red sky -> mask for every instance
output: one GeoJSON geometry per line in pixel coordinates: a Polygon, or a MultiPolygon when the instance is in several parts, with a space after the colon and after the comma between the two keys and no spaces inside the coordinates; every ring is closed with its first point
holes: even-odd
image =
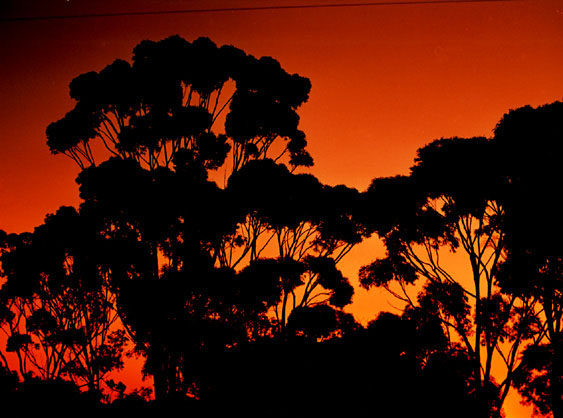
{"type": "MultiPolygon", "coordinates": [[[[436,138],[454,136],[489,136],[497,121],[509,109],[528,104],[536,106],[563,98],[563,0],[535,0],[527,1],[264,11],[98,18],[0,23],[0,228],[12,233],[30,230],[61,205],[78,204],[77,185],[73,182],[79,170],[69,158],[49,154],[44,133],[47,125],[63,116],[73,106],[68,94],[68,82],[78,74],[102,68],[117,58],[130,59],[132,48],[142,39],[158,40],[176,33],[189,40],[206,35],[218,44],[232,44],[256,56],[273,55],[287,71],[310,77],[313,86],[309,101],[300,110],[302,129],[306,132],[315,164],[311,172],[327,184],[343,183],[364,190],[373,177],[406,173],[418,148],[436,138]]],[[[263,5],[267,2],[214,0],[120,1],[52,0],[48,1],[7,0],[0,7],[0,17],[49,15],[250,6],[263,5]]],[[[358,290],[351,310],[363,323],[373,318],[381,309],[392,310],[382,292],[358,290]]],[[[384,253],[374,238],[354,249],[341,265],[346,275],[355,282],[358,268],[384,253]]],[[[512,398],[504,408],[508,418],[529,416],[530,412],[512,398]]],[[[271,0],[268,4],[289,5],[300,1],[271,0]]],[[[308,0],[308,4],[322,3],[317,0],[308,0]]]]}

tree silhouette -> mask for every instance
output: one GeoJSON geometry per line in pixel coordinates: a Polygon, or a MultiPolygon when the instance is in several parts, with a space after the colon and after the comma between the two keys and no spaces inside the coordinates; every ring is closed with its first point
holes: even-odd
{"type": "Polygon", "coordinates": [[[93,395],[100,396],[108,372],[123,367],[122,354],[126,338],[123,331],[115,328],[117,316],[113,306],[113,297],[109,287],[107,271],[98,270],[91,264],[96,250],[96,243],[91,240],[90,225],[73,208],[63,207],[56,214],[47,216],[44,224],[36,228],[33,234],[7,235],[1,260],[3,273],[6,280],[1,289],[2,306],[4,311],[2,327],[8,336],[6,351],[15,353],[18,358],[20,375],[26,379],[35,374],[46,380],[56,380],[66,376],[80,387],[85,387],[93,395]]]}
{"type": "Polygon", "coordinates": [[[471,383],[474,395],[488,402],[489,416],[498,415],[512,382],[523,344],[527,341],[537,344],[541,337],[534,334],[536,298],[530,295],[503,294],[498,285],[498,270],[506,255],[505,248],[506,232],[503,222],[506,181],[498,172],[499,164],[495,144],[487,138],[451,138],[437,140],[420,149],[409,176],[375,179],[366,194],[366,224],[383,239],[387,249],[387,256],[360,269],[360,280],[363,287],[383,286],[404,303],[407,308],[421,310],[440,318],[451,346],[461,343],[473,366],[471,383]],[[460,271],[454,272],[448,263],[445,250],[465,254],[469,279],[460,279],[460,271]],[[501,360],[506,368],[503,380],[496,382],[491,374],[494,358],[501,360]],[[422,287],[415,287],[419,280],[423,281],[422,287]],[[412,294],[419,291],[417,299],[412,294]]]}
{"type": "Polygon", "coordinates": [[[235,171],[249,160],[266,156],[276,138],[283,138],[287,141],[280,154],[288,152],[292,166],[310,165],[313,161],[305,150],[306,142],[303,132],[298,130],[299,118],[295,110],[308,98],[310,83],[308,79],[286,73],[276,60],[269,57],[255,58],[232,46],[218,47],[207,38],[200,38],[191,43],[175,35],[160,41],[142,41],[133,50],[133,64],[118,59],[99,72],[88,72],[77,77],[70,83],[70,96],[77,102],[75,108],[47,128],[48,145],[53,153],[61,153],[73,158],[82,169],[95,164],[96,142],[101,143],[110,156],[135,159],[145,168],[170,167],[178,151],[189,150],[195,160],[207,168],[222,166],[227,153],[231,150],[232,160],[231,171],[235,171]],[[221,115],[226,117],[225,135],[211,133],[221,115]]]}
{"type": "Polygon", "coordinates": [[[562,103],[511,111],[498,123],[494,138],[441,138],[420,149],[409,175],[375,179],[365,194],[343,185],[329,186],[297,170],[313,165],[296,111],[309,98],[310,80],[287,72],[271,57],[256,58],[232,46],[217,46],[206,37],[190,42],[174,35],[161,41],[143,41],[134,48],[132,62],[117,60],[100,71],[79,75],[70,84],[70,95],[77,103],[65,116],[47,127],[47,144],[53,153],[71,157],[81,169],[77,179],[81,201],[79,209],[62,207],[31,233],[9,234],[0,231],[0,326],[8,337],[5,351],[0,350],[0,386],[18,402],[59,390],[76,404],[102,407],[98,401],[118,397],[105,411],[164,413],[278,415],[300,414],[370,416],[374,413],[404,417],[416,415],[498,417],[512,384],[542,413],[561,417],[561,250],[556,193],[560,177],[558,164],[562,103]],[[383,286],[403,303],[402,316],[382,313],[365,328],[343,309],[352,302],[354,289],[337,264],[356,244],[376,232],[386,244],[387,255],[360,269],[362,287],[383,286]],[[129,339],[145,358],[144,373],[154,378],[155,402],[148,401],[145,388],[128,394],[124,385],[111,379],[111,372],[122,367],[124,347],[129,339]],[[448,267],[448,251],[466,259],[468,279],[448,267]],[[506,367],[501,381],[493,370],[496,360],[506,367]],[[9,358],[16,358],[22,381],[10,369],[9,358]],[[78,389],[85,388],[90,396],[83,398],[78,389]]]}
{"type": "MultiPolygon", "coordinates": [[[[361,237],[362,231],[350,217],[349,203],[331,204],[344,192],[356,197],[358,192],[341,186],[337,188],[323,186],[311,176],[294,174],[270,160],[259,162],[284,175],[281,179],[263,172],[248,176],[245,167],[232,177],[227,189],[221,189],[203,177],[194,176],[187,167],[176,166],[174,171],[164,169],[154,173],[142,169],[133,161],[112,159],[93,169],[87,169],[79,177],[81,195],[85,200],[80,209],[83,214],[96,214],[102,233],[118,250],[114,252],[115,264],[110,267],[122,318],[138,345],[148,355],[147,370],[153,373],[169,373],[162,393],[195,390],[188,384],[189,365],[203,351],[215,350],[267,335],[286,335],[286,327],[291,310],[327,303],[339,309],[351,302],[353,288],[336,268],[337,258],[330,257],[338,250],[340,259],[361,237]],[[255,253],[250,263],[239,271],[223,267],[218,260],[225,235],[236,232],[237,222],[246,219],[249,213],[266,228],[271,228],[278,245],[279,256],[274,258],[258,258],[264,248],[250,247],[255,253]],[[270,185],[277,181],[276,191],[256,196],[254,187],[248,183],[257,179],[270,185]],[[310,191],[315,205],[299,200],[310,191]],[[179,189],[188,194],[189,200],[175,193],[179,189]],[[281,195],[291,203],[281,204],[281,195]],[[178,379],[185,382],[180,389],[178,379]]],[[[249,171],[257,163],[247,163],[249,171]]]]}
{"type": "MultiPolygon", "coordinates": [[[[139,351],[148,356],[144,371],[155,376],[155,395],[159,400],[189,393],[199,397],[205,386],[197,366],[201,358],[263,337],[290,338],[289,321],[293,311],[312,312],[321,305],[335,312],[351,302],[353,288],[335,265],[366,233],[353,214],[360,196],[354,188],[324,186],[311,175],[293,173],[296,168],[312,165],[304,133],[298,129],[297,108],[308,99],[310,81],[302,77],[286,73],[275,59],[264,57],[257,59],[231,46],[218,47],[205,37],[191,43],[175,36],[156,42],[143,40],[134,50],[132,64],[118,60],[101,71],[80,75],[70,83],[70,93],[77,105],[65,117],[47,127],[48,144],[52,152],[66,154],[83,169],[77,180],[83,201],[79,212],[94,225],[94,234],[103,244],[92,264],[108,273],[120,320],[139,351]],[[212,180],[223,178],[224,188],[212,180]]],[[[338,333],[336,322],[330,332],[338,333]]]]}
{"type": "Polygon", "coordinates": [[[506,208],[503,220],[507,235],[508,258],[501,268],[501,285],[507,293],[536,299],[541,310],[539,333],[542,338],[541,345],[528,347],[524,355],[525,363],[516,380],[516,385],[525,398],[534,404],[537,412],[544,414],[552,412],[555,417],[563,416],[562,389],[563,368],[561,358],[562,330],[561,326],[562,306],[562,256],[560,216],[558,193],[562,180],[559,159],[562,151],[561,138],[563,134],[563,103],[557,102],[534,108],[527,106],[513,110],[504,115],[496,127],[494,140],[499,152],[507,156],[502,167],[502,174],[509,179],[510,185],[503,202],[506,208]]]}

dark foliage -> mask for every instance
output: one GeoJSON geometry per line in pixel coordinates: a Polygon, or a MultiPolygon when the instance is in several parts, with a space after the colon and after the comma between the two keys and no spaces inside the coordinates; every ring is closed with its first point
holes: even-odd
{"type": "Polygon", "coordinates": [[[176,35],[159,41],[143,41],[134,48],[131,62],[117,60],[100,71],[81,74],[69,84],[75,107],[45,130],[51,152],[69,156],[83,169],[77,178],[82,202],[78,210],[63,206],[30,234],[0,234],[1,287],[0,325],[8,336],[3,351],[17,360],[19,374],[10,370],[6,355],[0,350],[0,396],[5,407],[32,404],[44,413],[84,410],[116,414],[268,416],[366,416],[501,417],[502,403],[512,383],[541,414],[561,415],[562,372],[561,351],[561,233],[558,219],[563,105],[559,102],[534,109],[528,106],[507,113],[496,127],[494,138],[440,138],[419,149],[409,175],[375,179],[364,194],[343,185],[327,186],[310,174],[296,174],[295,169],[313,165],[296,111],[309,98],[310,80],[287,72],[271,57],[256,58],[233,46],[218,46],[205,37],[190,42],[176,35]],[[406,305],[402,316],[382,313],[365,328],[343,309],[352,302],[354,288],[336,265],[352,247],[374,232],[383,239],[388,253],[360,270],[360,285],[385,287],[406,305]],[[146,387],[128,392],[124,384],[110,379],[110,372],[122,368],[126,342],[145,357],[144,374],[153,376],[155,401],[146,387]],[[440,264],[442,249],[468,255],[473,286],[466,286],[440,264]],[[490,371],[497,352],[507,363],[507,377],[498,384],[490,371]],[[213,181],[221,169],[224,188],[213,181]],[[419,284],[415,298],[408,292],[419,284]]]}
{"type": "Polygon", "coordinates": [[[522,297],[533,297],[538,301],[543,312],[539,319],[541,323],[538,328],[546,331],[546,343],[529,346],[524,354],[525,361],[516,383],[523,396],[536,407],[536,411],[544,414],[550,411],[558,418],[563,414],[563,383],[561,344],[563,331],[561,327],[563,280],[562,272],[563,248],[561,243],[560,200],[558,194],[563,180],[559,160],[562,152],[563,126],[563,103],[556,102],[535,108],[527,106],[513,110],[504,115],[495,130],[494,141],[500,153],[505,156],[502,166],[503,172],[509,183],[508,191],[504,197],[505,213],[502,221],[507,234],[507,258],[500,269],[500,283],[505,292],[522,297]]]}

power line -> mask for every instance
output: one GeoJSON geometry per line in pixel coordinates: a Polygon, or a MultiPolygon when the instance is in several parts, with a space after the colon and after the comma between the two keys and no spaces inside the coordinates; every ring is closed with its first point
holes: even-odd
{"type": "Polygon", "coordinates": [[[292,5],[275,5],[263,6],[193,9],[187,9],[129,12],[98,13],[70,15],[30,16],[0,18],[0,22],[13,22],[53,20],[72,19],[115,17],[165,15],[207,13],[241,12],[282,10],[334,8],[348,8],[390,6],[425,5],[482,3],[492,3],[524,1],[531,1],[529,0],[416,0],[414,1],[395,1],[373,2],[347,3],[310,4],[292,5]]]}

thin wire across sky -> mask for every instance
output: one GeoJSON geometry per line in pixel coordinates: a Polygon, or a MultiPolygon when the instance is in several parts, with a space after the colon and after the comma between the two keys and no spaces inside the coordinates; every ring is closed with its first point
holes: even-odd
{"type": "Polygon", "coordinates": [[[74,19],[97,18],[163,15],[188,14],[201,14],[216,13],[237,12],[268,11],[308,9],[349,8],[371,7],[394,6],[432,5],[455,4],[482,3],[505,3],[529,1],[531,0],[416,0],[414,1],[393,1],[371,2],[339,3],[303,4],[287,5],[268,5],[243,7],[199,8],[168,10],[142,11],[116,12],[66,15],[32,16],[25,16],[0,18],[0,22],[46,21],[51,20],[74,19]]]}

